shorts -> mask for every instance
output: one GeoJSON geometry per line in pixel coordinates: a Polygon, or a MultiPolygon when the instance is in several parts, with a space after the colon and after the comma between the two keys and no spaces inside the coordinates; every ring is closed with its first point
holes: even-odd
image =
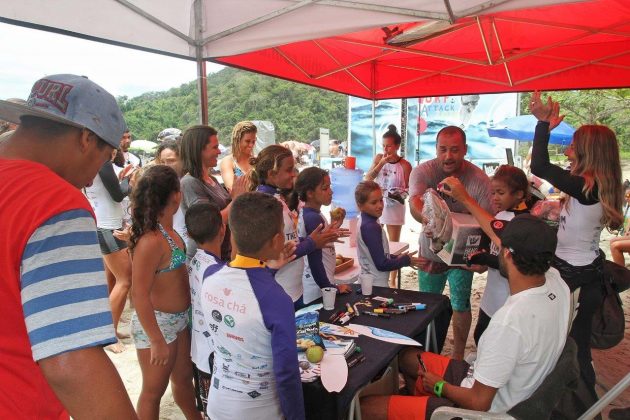
{"type": "Polygon", "coordinates": [[[432,274],[418,270],[419,280],[419,290],[422,292],[434,293],[439,294],[443,293],[447,281],[448,279],[450,290],[450,298],[452,307],[454,311],[463,312],[471,311],[470,300],[473,272],[465,270],[452,268],[442,273],[432,274]]]}
{"type": "Polygon", "coordinates": [[[406,205],[396,202],[388,206],[387,204],[384,206],[382,214],[379,220],[381,224],[388,225],[404,225],[405,219],[406,205]]]}
{"type": "Polygon", "coordinates": [[[208,373],[202,371],[198,369],[196,365],[193,362],[193,381],[195,389],[197,409],[201,412],[205,414],[207,409],[207,402],[209,391],[211,384],[212,375],[208,373]]]}
{"type": "Polygon", "coordinates": [[[102,255],[107,255],[127,248],[128,246],[127,242],[116,238],[113,235],[114,230],[119,230],[117,229],[111,229],[97,228],[97,235],[102,255]]]}
{"type": "MultiPolygon", "coordinates": [[[[175,341],[179,332],[183,331],[188,326],[189,316],[188,318],[189,310],[177,313],[169,313],[158,311],[154,311],[158,326],[167,344],[169,344],[175,341]]],[[[131,332],[136,349],[146,349],[150,348],[150,340],[143,328],[137,316],[137,313],[134,311],[131,321],[131,332]]]]}
{"type": "MultiPolygon", "coordinates": [[[[429,419],[436,408],[443,406],[456,406],[453,402],[446,398],[439,398],[430,393],[424,391],[422,380],[418,377],[415,388],[415,392],[414,396],[399,396],[395,395],[389,398],[388,403],[388,420],[420,420],[429,419]]],[[[466,378],[470,365],[464,361],[453,360],[447,357],[428,352],[422,352],[422,359],[428,371],[444,378],[447,383],[459,385],[466,378]]]]}

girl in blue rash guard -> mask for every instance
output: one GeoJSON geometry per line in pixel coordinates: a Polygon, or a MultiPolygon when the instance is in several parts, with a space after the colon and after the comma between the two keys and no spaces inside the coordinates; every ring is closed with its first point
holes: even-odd
{"type": "Polygon", "coordinates": [[[414,267],[420,264],[420,260],[408,252],[398,256],[389,255],[389,244],[382,226],[378,223],[378,219],[382,214],[384,205],[382,192],[380,186],[372,181],[363,181],[355,188],[355,201],[360,212],[357,235],[357,243],[359,263],[361,267],[359,278],[360,283],[365,278],[371,277],[373,286],[388,287],[389,272],[405,266],[410,266],[414,267]]]}
{"type": "Polygon", "coordinates": [[[256,158],[252,158],[250,162],[254,168],[251,173],[252,187],[257,191],[272,195],[282,203],[283,211],[285,242],[296,241],[295,260],[282,267],[275,275],[276,280],[293,300],[295,308],[298,309],[303,306],[303,292],[302,277],[304,269],[304,256],[331,243],[340,237],[338,229],[328,228],[324,230],[323,225],[319,226],[306,238],[299,238],[297,228],[297,219],[290,210],[280,194],[282,190],[292,189],[295,176],[295,163],[291,150],[279,145],[271,145],[262,150],[256,158]]]}
{"type": "MultiPolygon", "coordinates": [[[[327,172],[317,167],[311,167],[303,170],[298,176],[294,193],[304,204],[299,215],[298,230],[300,237],[306,237],[320,225],[329,226],[328,220],[320,213],[322,205],[328,206],[331,202],[333,193],[330,178],[327,172]]],[[[303,299],[305,305],[321,297],[321,288],[328,287],[336,287],[332,283],[334,276],[336,255],[334,246],[332,244],[321,249],[317,249],[307,255],[302,281],[304,290],[303,299]]],[[[338,285],[339,292],[349,292],[350,288],[346,285],[338,285]]],[[[344,219],[332,221],[331,225],[337,229],[344,219]]]]}

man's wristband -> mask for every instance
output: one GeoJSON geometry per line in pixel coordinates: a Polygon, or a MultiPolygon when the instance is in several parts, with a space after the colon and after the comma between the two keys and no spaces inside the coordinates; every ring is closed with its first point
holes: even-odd
{"type": "Polygon", "coordinates": [[[435,395],[439,398],[441,398],[444,385],[446,383],[444,380],[440,380],[434,384],[433,390],[435,395]]]}

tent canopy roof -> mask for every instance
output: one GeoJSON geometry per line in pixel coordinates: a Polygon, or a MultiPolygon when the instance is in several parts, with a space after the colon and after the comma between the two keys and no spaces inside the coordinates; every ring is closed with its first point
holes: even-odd
{"type": "Polygon", "coordinates": [[[510,9],[570,1],[566,0],[375,0],[368,1],[326,0],[58,0],[22,0],[1,2],[0,7],[0,21],[45,29],[185,58],[207,59],[244,53],[285,44],[364,30],[393,24],[426,20],[453,21],[464,16],[510,9]]]}
{"type": "Polygon", "coordinates": [[[199,61],[208,60],[356,96],[373,99],[553,89],[621,87],[630,85],[630,3],[626,0],[595,0],[580,2],[565,0],[375,0],[368,1],[323,0],[22,0],[0,3],[0,21],[37,28],[199,61]]]}

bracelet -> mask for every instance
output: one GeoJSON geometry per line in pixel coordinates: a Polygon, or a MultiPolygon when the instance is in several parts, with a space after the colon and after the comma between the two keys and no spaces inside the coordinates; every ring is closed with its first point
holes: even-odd
{"type": "Polygon", "coordinates": [[[440,380],[434,384],[433,390],[435,395],[439,398],[441,398],[444,385],[446,383],[444,380],[440,380]]]}

